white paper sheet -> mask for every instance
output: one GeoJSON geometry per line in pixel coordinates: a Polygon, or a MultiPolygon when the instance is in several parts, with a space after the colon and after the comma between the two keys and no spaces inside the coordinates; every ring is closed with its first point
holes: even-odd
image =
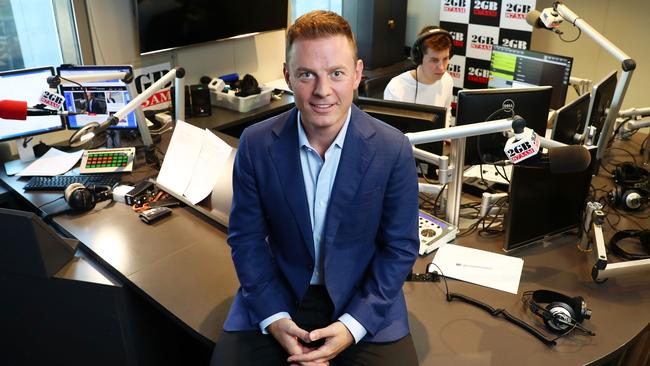
{"type": "Polygon", "coordinates": [[[182,121],[178,121],[165,156],[160,172],[157,178],[157,182],[168,190],[177,195],[185,196],[192,204],[196,204],[210,195],[217,181],[220,171],[227,162],[233,148],[211,132],[188,124],[182,121]]]}
{"type": "Polygon", "coordinates": [[[179,120],[176,125],[162,165],[158,176],[156,180],[170,190],[182,196],[189,185],[192,178],[194,167],[201,150],[201,142],[203,138],[203,130],[179,120]]]}
{"type": "Polygon", "coordinates": [[[439,266],[445,276],[492,288],[512,293],[517,294],[523,266],[523,259],[466,247],[452,244],[447,244],[439,248],[432,262],[439,266]]]}
{"type": "Polygon", "coordinates": [[[51,147],[45,154],[36,160],[16,175],[21,176],[54,176],[63,174],[72,169],[79,160],[84,152],[83,150],[67,153],[51,147]]]}
{"type": "Polygon", "coordinates": [[[194,205],[208,196],[214,188],[222,166],[226,163],[229,156],[233,149],[232,147],[206,129],[203,135],[203,140],[200,152],[196,162],[191,180],[184,194],[194,205]]]}

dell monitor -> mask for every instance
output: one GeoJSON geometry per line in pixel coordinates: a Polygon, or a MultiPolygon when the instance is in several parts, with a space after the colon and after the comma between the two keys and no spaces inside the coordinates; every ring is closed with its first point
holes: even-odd
{"type": "MultiPolygon", "coordinates": [[[[355,103],[359,108],[373,117],[378,119],[394,127],[404,133],[409,133],[418,132],[441,128],[445,127],[447,113],[446,108],[420,104],[393,101],[362,97],[358,97],[355,103]]],[[[443,141],[415,145],[418,148],[438,155],[442,155],[443,145],[443,141]]],[[[418,166],[422,173],[428,177],[435,179],[437,176],[434,169],[430,169],[428,163],[419,162],[418,166]]]]}
{"type": "Polygon", "coordinates": [[[589,108],[588,120],[588,124],[583,132],[586,137],[589,126],[594,126],[596,129],[592,143],[596,144],[599,138],[605,120],[607,116],[607,111],[611,104],[614,94],[617,82],[617,76],[616,71],[612,71],[603,79],[598,83],[593,86],[589,108]]]}
{"type": "MultiPolygon", "coordinates": [[[[69,129],[78,129],[92,122],[102,123],[132,100],[127,85],[121,80],[103,80],[78,83],[70,82],[78,75],[86,75],[125,72],[132,73],[132,67],[127,65],[119,66],[85,66],[63,65],[57,68],[57,74],[61,77],[60,92],[65,98],[65,103],[68,111],[75,112],[80,114],[67,117],[67,124],[69,129]]],[[[136,114],[131,112],[117,124],[108,128],[112,129],[137,129],[136,114]]]]}
{"type": "MultiPolygon", "coordinates": [[[[456,122],[457,126],[513,117],[515,115],[521,116],[526,122],[526,127],[533,129],[540,137],[545,135],[552,88],[547,86],[516,89],[509,89],[505,88],[464,90],[459,91],[456,116],[456,122]]],[[[507,159],[503,150],[507,139],[502,132],[466,138],[465,159],[465,164],[469,165],[488,164],[507,159]]]]}
{"type": "Polygon", "coordinates": [[[493,45],[492,50],[488,88],[520,88],[532,86],[549,86],[553,88],[550,105],[553,110],[564,106],[573,62],[573,58],[526,50],[516,49],[497,45],[493,45]]]}
{"type": "MultiPolygon", "coordinates": [[[[42,67],[35,68],[0,72],[0,100],[7,100],[26,101],[28,106],[32,107],[40,104],[40,98],[42,93],[48,89],[47,78],[54,75],[54,67],[42,67]]],[[[55,115],[49,115],[47,116],[28,116],[26,120],[18,120],[4,119],[0,120],[0,142],[41,134],[57,131],[64,129],[65,125],[61,116],[55,115]]]]}
{"type": "Polygon", "coordinates": [[[591,160],[592,166],[579,171],[563,173],[551,173],[551,166],[536,166],[514,165],[509,188],[509,204],[505,222],[505,235],[504,250],[509,251],[531,245],[540,241],[577,228],[581,221],[583,211],[585,207],[591,179],[591,173],[595,161],[591,160]]]}
{"type": "Polygon", "coordinates": [[[570,145],[581,144],[584,137],[583,132],[586,124],[590,101],[590,93],[586,93],[558,110],[556,114],[552,131],[551,139],[570,145]]]}

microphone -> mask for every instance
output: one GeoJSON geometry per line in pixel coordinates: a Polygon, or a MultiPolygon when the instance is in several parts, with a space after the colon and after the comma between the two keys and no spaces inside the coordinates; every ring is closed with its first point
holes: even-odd
{"type": "Polygon", "coordinates": [[[563,19],[560,15],[551,8],[546,8],[541,11],[536,10],[532,10],[526,14],[526,22],[535,28],[541,29],[545,29],[550,30],[558,34],[564,34],[557,27],[562,23],[563,19]]]}
{"type": "Polygon", "coordinates": [[[525,160],[538,154],[541,142],[534,130],[525,128],[525,120],[517,115],[513,117],[513,124],[514,136],[508,139],[505,145],[504,151],[507,157],[513,164],[517,164],[525,160]]]}
{"type": "Polygon", "coordinates": [[[537,10],[532,10],[526,14],[526,22],[530,25],[534,27],[539,29],[542,28],[548,29],[541,20],[540,18],[541,14],[541,12],[537,10]]]}
{"type": "Polygon", "coordinates": [[[78,113],[42,108],[33,108],[27,107],[27,102],[23,101],[7,100],[0,100],[0,119],[26,120],[27,116],[36,116],[57,115],[62,116],[75,115],[78,113]]]}
{"type": "Polygon", "coordinates": [[[551,148],[548,151],[548,159],[551,173],[556,174],[579,172],[586,170],[589,166],[591,162],[591,156],[588,150],[583,145],[568,145],[566,146],[551,148]]]}

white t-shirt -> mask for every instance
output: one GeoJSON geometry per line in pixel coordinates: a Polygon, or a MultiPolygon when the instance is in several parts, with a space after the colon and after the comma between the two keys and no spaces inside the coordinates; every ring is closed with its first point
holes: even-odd
{"type": "Polygon", "coordinates": [[[446,72],[441,79],[431,84],[425,84],[417,81],[417,100],[415,100],[416,82],[415,78],[411,75],[411,71],[406,71],[390,80],[384,91],[384,100],[390,100],[438,106],[447,108],[447,115],[445,127],[450,126],[451,110],[451,105],[453,98],[453,78],[446,72]]]}

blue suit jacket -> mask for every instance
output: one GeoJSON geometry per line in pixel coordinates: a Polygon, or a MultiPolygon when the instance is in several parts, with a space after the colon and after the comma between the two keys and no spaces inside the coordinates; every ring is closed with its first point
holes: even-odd
{"type": "MultiPolygon", "coordinates": [[[[333,320],[347,312],[363,325],[368,332],[363,341],[376,342],[394,341],[408,334],[408,321],[402,286],[417,256],[418,246],[418,215],[417,178],[411,144],[403,134],[352,106],[351,117],[326,216],[323,246],[325,284],[334,306],[333,320]]],[[[241,286],[236,295],[224,326],[226,331],[259,329],[259,322],[280,311],[294,312],[309,286],[314,266],[314,244],[299,155],[297,124],[297,112],[295,108],[287,112],[247,128],[241,137],[233,172],[233,197],[228,240],[232,250],[232,257],[241,286]]]]}

